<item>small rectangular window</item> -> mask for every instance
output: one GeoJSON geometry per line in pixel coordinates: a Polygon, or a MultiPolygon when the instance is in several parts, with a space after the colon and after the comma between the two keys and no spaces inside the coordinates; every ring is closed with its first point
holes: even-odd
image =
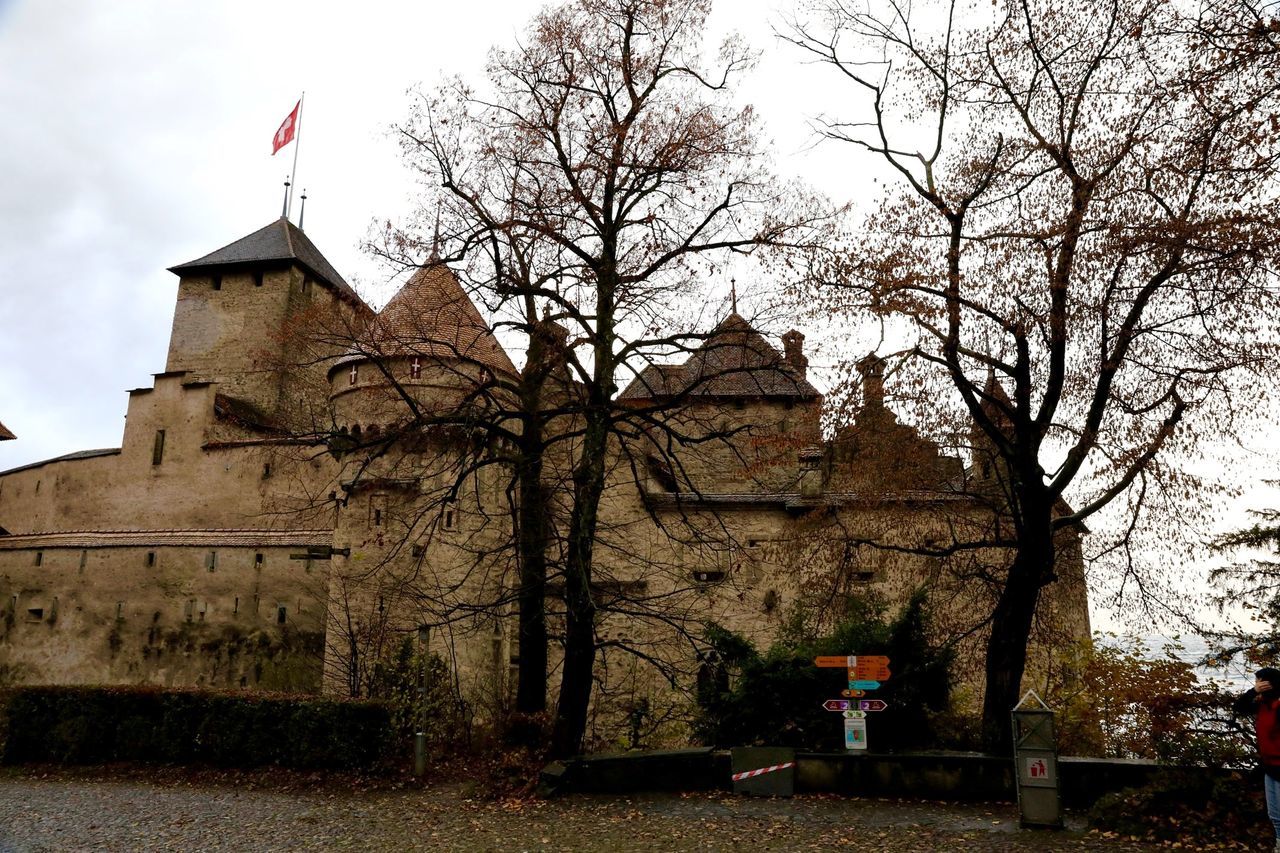
{"type": "Polygon", "coordinates": [[[456,511],[453,509],[446,509],[443,518],[443,526],[445,530],[452,530],[456,529],[456,511]]]}
{"type": "Polygon", "coordinates": [[[260,551],[255,554],[254,562],[255,568],[261,568],[264,563],[264,556],[260,551]]]}
{"type": "Polygon", "coordinates": [[[165,430],[156,430],[153,447],[153,465],[159,465],[162,463],[165,443],[165,430]]]}
{"type": "Polygon", "coordinates": [[[148,568],[156,566],[156,552],[152,551],[148,551],[146,555],[145,563],[148,568]]]}
{"type": "Polygon", "coordinates": [[[43,620],[44,612],[43,608],[29,608],[27,611],[27,621],[38,622],[43,620]]]}
{"type": "Polygon", "coordinates": [[[43,560],[43,551],[36,551],[34,558],[34,565],[38,567],[42,566],[43,560]]]}
{"type": "Polygon", "coordinates": [[[264,273],[260,270],[258,270],[253,273],[253,282],[256,287],[260,287],[263,285],[264,277],[264,273]]]}
{"type": "Polygon", "coordinates": [[[233,615],[237,615],[239,606],[239,598],[235,596],[233,607],[233,615]]]}
{"type": "Polygon", "coordinates": [[[116,610],[116,620],[123,620],[123,609],[124,603],[118,600],[116,610]]]}
{"type": "Polygon", "coordinates": [[[270,463],[264,463],[262,475],[262,479],[267,479],[271,477],[272,472],[270,463]]]}
{"type": "Polygon", "coordinates": [[[211,551],[207,553],[206,562],[206,567],[208,572],[214,572],[216,569],[217,559],[217,555],[216,551],[211,551]]]}
{"type": "Polygon", "coordinates": [[[381,526],[382,522],[382,509],[374,509],[374,526],[381,526]]]}
{"type": "Polygon", "coordinates": [[[724,580],[726,573],[722,571],[708,570],[693,571],[693,577],[696,582],[701,583],[716,583],[724,580]]]}
{"type": "Polygon", "coordinates": [[[221,290],[222,284],[222,279],[221,275],[214,275],[211,280],[213,290],[217,291],[221,290]]]}
{"type": "Polygon", "coordinates": [[[281,625],[286,624],[287,616],[286,606],[277,606],[277,623],[281,625]]]}
{"type": "Polygon", "coordinates": [[[87,565],[88,553],[87,549],[81,551],[79,563],[79,572],[83,574],[87,565]]]}

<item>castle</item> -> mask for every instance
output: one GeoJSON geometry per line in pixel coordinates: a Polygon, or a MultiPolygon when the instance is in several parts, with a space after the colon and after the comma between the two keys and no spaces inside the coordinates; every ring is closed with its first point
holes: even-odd
{"type": "MultiPolygon", "coordinates": [[[[203,257],[171,268],[180,281],[166,365],[149,387],[132,389],[121,447],[82,451],[0,473],[0,683],[144,683],[359,693],[367,687],[370,665],[408,639],[440,654],[451,667],[458,695],[478,711],[497,712],[509,704],[517,657],[511,540],[518,499],[502,464],[472,465],[477,440],[464,422],[404,432],[424,412],[470,411],[518,369],[446,265],[432,259],[377,313],[367,306],[300,229],[284,218],[203,257]]],[[[712,621],[766,643],[798,603],[816,607],[863,588],[895,602],[922,584],[934,590],[939,630],[969,631],[990,595],[946,558],[919,553],[954,540],[958,528],[990,523],[989,505],[975,499],[991,466],[949,455],[897,418],[886,404],[882,366],[874,357],[863,360],[863,404],[854,422],[823,438],[821,394],[809,383],[801,333],[784,334],[781,351],[735,312],[702,337],[681,363],[648,365],[617,395],[618,408],[645,414],[654,427],[621,433],[610,453],[596,561],[601,732],[611,707],[675,708],[698,667],[698,631],[712,621]]],[[[1039,648],[1090,635],[1079,541],[1073,536],[1061,546],[1059,581],[1042,596],[1039,648]]],[[[552,526],[568,485],[566,459],[574,444],[571,414],[547,421],[562,439],[548,454],[546,515],[552,526]]],[[[553,362],[564,331],[546,323],[551,394],[572,395],[574,382],[553,362]]],[[[552,637],[558,626],[553,552],[546,608],[552,637]]],[[[967,665],[981,667],[979,645],[971,639],[967,665]]]]}

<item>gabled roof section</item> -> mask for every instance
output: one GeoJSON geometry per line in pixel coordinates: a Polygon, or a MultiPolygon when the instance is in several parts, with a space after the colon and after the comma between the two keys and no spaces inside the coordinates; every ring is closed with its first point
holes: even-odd
{"type": "Polygon", "coordinates": [[[0,424],[0,440],[13,440],[17,437],[1,423],[0,424]]]}
{"type": "Polygon", "coordinates": [[[449,267],[442,262],[432,261],[417,271],[368,325],[363,341],[335,363],[334,367],[367,358],[417,355],[434,359],[453,359],[477,363],[497,372],[516,374],[516,368],[449,267]]]}
{"type": "Polygon", "coordinates": [[[360,298],[304,233],[284,216],[270,224],[200,258],[169,268],[170,272],[180,275],[234,267],[283,265],[291,262],[297,264],[321,282],[357,304],[364,304],[360,298]]]}
{"type": "Polygon", "coordinates": [[[678,396],[727,398],[748,397],[818,399],[822,395],[765,338],[737,313],[731,313],[710,334],[683,365],[649,365],[619,395],[620,400],[637,400],[678,396]]]}
{"type": "Polygon", "coordinates": [[[37,461],[16,467],[0,472],[0,476],[36,468],[48,464],[69,461],[90,459],[100,457],[121,454],[121,448],[106,448],[78,451],[49,459],[37,461]]]}

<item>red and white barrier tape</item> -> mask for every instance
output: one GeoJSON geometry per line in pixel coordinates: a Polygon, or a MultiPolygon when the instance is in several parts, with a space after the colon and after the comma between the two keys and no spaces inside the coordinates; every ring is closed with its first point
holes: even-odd
{"type": "Polygon", "coordinates": [[[781,764],[767,767],[738,773],[732,775],[732,781],[737,781],[792,767],[795,762],[788,762],[781,764]]]}

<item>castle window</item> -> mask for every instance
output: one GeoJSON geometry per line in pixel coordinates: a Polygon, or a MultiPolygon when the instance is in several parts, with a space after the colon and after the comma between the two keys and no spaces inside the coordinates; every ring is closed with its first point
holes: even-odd
{"type": "Polygon", "coordinates": [[[354,364],[350,367],[349,376],[349,385],[354,386],[358,380],[358,365],[354,364]]]}
{"type": "Polygon", "coordinates": [[[217,560],[217,555],[216,551],[209,551],[206,557],[206,567],[208,572],[213,572],[216,570],[217,560]]]}
{"type": "Polygon", "coordinates": [[[424,550],[423,546],[415,544],[411,546],[411,556],[416,559],[416,558],[420,558],[424,555],[424,550]]]}
{"type": "Polygon", "coordinates": [[[153,446],[153,456],[152,465],[160,465],[163,459],[165,440],[165,430],[161,429],[156,431],[153,446]]]}
{"type": "Polygon", "coordinates": [[[708,584],[717,583],[723,581],[726,575],[725,571],[711,570],[698,570],[693,572],[693,577],[694,581],[700,584],[708,584]]]}
{"type": "Polygon", "coordinates": [[[442,519],[443,529],[448,530],[455,530],[457,523],[457,514],[455,508],[445,508],[442,519]]]}
{"type": "Polygon", "coordinates": [[[283,625],[286,624],[287,618],[287,610],[285,606],[279,605],[277,607],[277,624],[283,625]]]}
{"type": "Polygon", "coordinates": [[[80,559],[79,564],[79,569],[80,573],[83,573],[86,567],[87,563],[88,553],[87,549],[81,551],[80,559]]]}
{"type": "Polygon", "coordinates": [[[271,477],[272,471],[270,463],[264,463],[262,475],[262,479],[267,479],[271,477]]]}
{"type": "Polygon", "coordinates": [[[43,608],[29,608],[27,611],[27,621],[35,622],[39,622],[43,620],[44,612],[43,608]]]}
{"type": "Polygon", "coordinates": [[[123,612],[124,602],[118,600],[116,610],[116,621],[123,620],[124,617],[123,612]]]}
{"type": "Polygon", "coordinates": [[[374,509],[373,522],[374,526],[382,526],[382,509],[374,509]]]}
{"type": "Polygon", "coordinates": [[[410,367],[410,378],[415,379],[421,379],[421,360],[419,357],[415,356],[412,360],[410,367]]]}
{"type": "Polygon", "coordinates": [[[34,565],[38,567],[42,566],[43,560],[43,551],[36,551],[34,558],[34,565]]]}
{"type": "Polygon", "coordinates": [[[146,567],[154,567],[156,564],[156,552],[152,551],[148,551],[146,555],[145,562],[146,567]]]}
{"type": "Polygon", "coordinates": [[[264,273],[260,270],[253,272],[253,277],[254,285],[258,287],[262,287],[264,280],[264,273]]]}
{"type": "Polygon", "coordinates": [[[212,289],[216,291],[221,290],[222,284],[222,279],[221,275],[216,275],[212,277],[212,289]]]}
{"type": "Polygon", "coordinates": [[[261,568],[264,562],[264,555],[260,552],[255,553],[254,562],[255,568],[261,568]]]}
{"type": "Polygon", "coordinates": [[[238,614],[239,598],[235,596],[233,607],[233,615],[238,614]]]}

